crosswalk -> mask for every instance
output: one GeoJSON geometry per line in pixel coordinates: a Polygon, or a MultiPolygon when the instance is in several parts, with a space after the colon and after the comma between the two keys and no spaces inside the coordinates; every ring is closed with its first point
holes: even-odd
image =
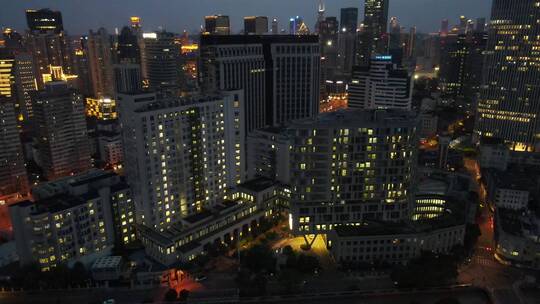
{"type": "Polygon", "coordinates": [[[476,256],[474,257],[473,258],[473,262],[476,264],[488,267],[496,268],[501,266],[495,261],[493,257],[476,256]]]}

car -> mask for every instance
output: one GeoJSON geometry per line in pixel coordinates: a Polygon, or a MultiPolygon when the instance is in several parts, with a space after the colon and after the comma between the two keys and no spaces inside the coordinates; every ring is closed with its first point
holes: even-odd
{"type": "Polygon", "coordinates": [[[196,282],[201,282],[207,279],[207,277],[203,275],[199,275],[201,276],[197,276],[195,279],[196,282]]]}

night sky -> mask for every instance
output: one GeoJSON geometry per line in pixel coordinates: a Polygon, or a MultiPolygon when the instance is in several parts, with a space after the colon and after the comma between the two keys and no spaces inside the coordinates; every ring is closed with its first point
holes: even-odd
{"type": "MultiPolygon", "coordinates": [[[[62,11],[65,29],[71,34],[84,34],[90,29],[96,29],[102,26],[110,30],[128,23],[129,16],[136,15],[141,16],[143,28],[148,31],[157,29],[159,25],[172,32],[180,32],[185,29],[195,31],[202,24],[203,16],[211,14],[225,14],[231,17],[232,28],[233,32],[237,32],[243,28],[242,17],[248,15],[265,15],[271,17],[277,17],[280,22],[279,28],[287,28],[286,23],[290,16],[302,15],[311,29],[315,22],[318,0],[55,0],[0,0],[2,3],[0,11],[0,26],[12,27],[21,32],[26,29],[24,10],[28,8],[49,8],[62,11]]],[[[390,16],[397,16],[402,26],[417,26],[420,32],[428,32],[438,30],[442,18],[449,18],[451,25],[456,24],[459,16],[464,15],[472,19],[479,17],[489,18],[491,4],[492,0],[390,0],[390,16]]],[[[326,16],[339,16],[339,8],[355,6],[360,9],[360,22],[363,18],[363,0],[326,0],[327,11],[326,16]]]]}

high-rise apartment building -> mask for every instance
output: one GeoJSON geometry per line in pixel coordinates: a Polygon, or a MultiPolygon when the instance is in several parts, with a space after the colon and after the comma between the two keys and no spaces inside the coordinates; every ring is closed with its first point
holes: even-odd
{"type": "Polygon", "coordinates": [[[153,89],[166,90],[174,90],[178,89],[180,82],[181,69],[180,62],[180,52],[179,45],[175,43],[174,34],[166,31],[158,31],[160,32],[143,33],[143,63],[146,75],[142,75],[148,82],[149,87],[153,89]]]}
{"type": "Polygon", "coordinates": [[[321,114],[315,119],[307,119],[294,122],[285,130],[293,141],[290,150],[290,183],[292,195],[290,205],[290,224],[294,233],[303,235],[325,233],[340,225],[359,225],[366,220],[399,221],[407,219],[411,210],[410,198],[416,161],[416,121],[412,112],[392,110],[347,110],[321,114]]]}
{"type": "Polygon", "coordinates": [[[286,35],[239,35],[221,36],[201,35],[199,74],[200,85],[203,92],[212,92],[222,90],[243,89],[245,101],[246,128],[247,132],[267,126],[280,125],[292,120],[314,116],[318,113],[319,103],[319,77],[320,63],[319,40],[317,36],[305,35],[300,36],[286,35]]]}
{"type": "Polygon", "coordinates": [[[36,76],[34,68],[33,55],[26,53],[19,53],[14,55],[15,63],[14,68],[15,86],[17,99],[18,103],[19,113],[26,122],[33,116],[31,103],[30,92],[37,90],[36,83],[36,76]]]}
{"type": "Polygon", "coordinates": [[[211,16],[206,16],[205,19],[205,34],[218,35],[229,35],[231,30],[229,16],[219,15],[213,15],[211,16]]]}
{"type": "Polygon", "coordinates": [[[254,34],[259,35],[263,34],[268,33],[268,17],[264,16],[247,16],[249,17],[244,17],[244,33],[247,34],[254,34]]]}
{"type": "Polygon", "coordinates": [[[93,170],[84,174],[67,177],[57,181],[41,184],[33,189],[34,201],[24,201],[14,204],[9,207],[16,244],[16,249],[22,265],[37,263],[44,272],[62,263],[72,264],[77,261],[88,263],[101,256],[110,255],[113,245],[127,245],[135,240],[135,212],[130,190],[122,178],[114,173],[100,170],[93,170]]]}
{"type": "Polygon", "coordinates": [[[138,94],[119,94],[118,100],[124,148],[125,173],[133,193],[137,211],[138,223],[156,230],[165,230],[181,219],[199,212],[220,202],[231,188],[245,179],[244,122],[242,91],[231,91],[221,95],[194,96],[183,98],[157,98],[154,93],[138,94]]]}
{"type": "Polygon", "coordinates": [[[0,150],[0,197],[14,194],[23,196],[27,194],[29,189],[27,175],[21,141],[19,135],[17,124],[15,105],[15,98],[0,95],[0,146],[2,147],[0,150]]]}
{"type": "Polygon", "coordinates": [[[540,130],[540,68],[536,63],[540,58],[537,45],[540,44],[540,8],[538,1],[530,0],[515,1],[507,0],[493,0],[491,19],[488,34],[488,40],[484,68],[483,82],[478,103],[475,131],[476,137],[483,137],[498,138],[510,144],[513,150],[522,151],[531,151],[539,148],[540,130]]]}
{"type": "Polygon", "coordinates": [[[32,101],[34,133],[34,144],[38,154],[36,158],[37,162],[41,167],[46,178],[51,181],[61,177],[84,171],[91,167],[90,150],[86,127],[84,101],[82,96],[74,90],[68,88],[66,82],[51,82],[46,84],[45,90],[32,92],[31,95],[32,101]]]}
{"type": "Polygon", "coordinates": [[[357,64],[368,64],[373,55],[386,53],[386,37],[388,20],[389,0],[365,0],[364,19],[361,37],[359,55],[357,59],[357,64]]]}
{"type": "Polygon", "coordinates": [[[412,76],[409,72],[392,61],[392,56],[386,55],[378,55],[372,59],[369,66],[357,66],[353,71],[352,80],[349,86],[349,96],[348,105],[350,108],[371,109],[385,109],[392,108],[406,110],[411,110],[413,83],[412,76]]]}
{"type": "Polygon", "coordinates": [[[104,28],[100,28],[97,32],[89,31],[87,47],[88,55],[88,61],[92,84],[94,97],[110,97],[114,96],[114,90],[113,59],[111,37],[104,28]]]}

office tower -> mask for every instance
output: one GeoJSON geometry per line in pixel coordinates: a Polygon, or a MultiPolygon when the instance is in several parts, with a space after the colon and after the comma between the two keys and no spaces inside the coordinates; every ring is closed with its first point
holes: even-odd
{"type": "Polygon", "coordinates": [[[340,26],[340,32],[355,33],[356,33],[358,25],[358,9],[354,7],[351,7],[347,8],[343,8],[341,9],[340,26]]]}
{"type": "Polygon", "coordinates": [[[86,117],[93,117],[101,121],[113,120],[117,119],[117,111],[116,100],[109,98],[86,98],[86,117]]]}
{"type": "Polygon", "coordinates": [[[15,95],[14,88],[14,82],[15,80],[13,71],[15,63],[13,56],[9,55],[1,55],[0,60],[0,96],[11,97],[15,95]]]}
{"type": "Polygon", "coordinates": [[[67,177],[60,180],[41,184],[33,189],[34,201],[23,201],[9,206],[17,250],[21,265],[37,263],[43,272],[63,263],[73,264],[77,261],[88,263],[101,256],[109,256],[114,245],[126,245],[135,241],[134,218],[135,213],[129,187],[121,177],[112,172],[95,169],[80,175],[67,177]]]}
{"type": "Polygon", "coordinates": [[[460,35],[450,34],[443,38],[441,45],[441,52],[439,78],[441,90],[444,94],[455,97],[468,97],[473,103],[476,99],[476,95],[479,91],[482,78],[483,61],[487,40],[485,33],[475,32],[471,32],[466,35],[460,35]]]}
{"type": "Polygon", "coordinates": [[[246,134],[255,129],[267,126],[280,125],[295,119],[311,117],[318,113],[319,99],[319,81],[320,61],[319,40],[317,36],[266,35],[260,36],[246,35],[214,36],[201,36],[199,75],[200,86],[203,92],[212,92],[220,90],[239,89],[244,89],[246,121],[246,134]]]}
{"type": "Polygon", "coordinates": [[[13,54],[25,50],[25,48],[23,44],[23,37],[19,33],[14,30],[10,28],[5,28],[2,34],[3,40],[3,49],[9,54],[13,54]]]}
{"type": "Polygon", "coordinates": [[[510,144],[512,150],[521,151],[530,151],[538,148],[538,141],[540,130],[539,116],[540,112],[540,72],[535,63],[539,58],[536,49],[540,35],[540,25],[537,21],[540,17],[540,8],[537,1],[529,0],[520,1],[494,0],[492,8],[491,20],[488,32],[488,41],[484,67],[483,83],[478,104],[475,131],[476,137],[487,137],[498,138],[510,144]],[[508,27],[513,29],[511,36],[507,31],[508,27]]]}
{"type": "Polygon", "coordinates": [[[206,16],[205,19],[205,34],[224,35],[229,35],[230,33],[230,23],[229,16],[218,15],[215,15],[211,16],[206,16]]]}
{"type": "Polygon", "coordinates": [[[408,41],[407,46],[407,51],[405,55],[408,57],[406,58],[411,58],[414,56],[416,45],[416,27],[411,27],[409,33],[408,41]]]}
{"type": "Polygon", "coordinates": [[[79,92],[84,95],[88,96],[93,94],[92,83],[90,72],[90,68],[88,62],[88,51],[87,45],[88,41],[87,36],[77,36],[70,39],[71,45],[71,49],[73,53],[72,58],[72,62],[73,72],[77,77],[77,87],[79,92]]]}
{"type": "Polygon", "coordinates": [[[387,110],[346,110],[321,114],[315,119],[307,119],[294,122],[287,129],[286,133],[294,139],[290,152],[290,177],[291,181],[290,224],[295,234],[316,234],[328,232],[340,225],[351,224],[360,224],[367,220],[398,221],[407,220],[410,210],[410,192],[414,179],[414,170],[416,162],[416,121],[413,113],[407,111],[387,110]]]}
{"type": "Polygon", "coordinates": [[[193,96],[184,98],[156,99],[156,94],[120,94],[118,98],[124,148],[125,172],[134,195],[139,223],[157,230],[168,228],[180,219],[199,212],[218,203],[226,195],[229,188],[243,181],[245,177],[244,144],[245,139],[244,132],[243,100],[241,90],[218,95],[193,96]]]}
{"type": "Polygon", "coordinates": [[[132,93],[141,92],[142,88],[141,70],[139,64],[129,63],[123,63],[114,65],[115,87],[116,85],[115,91],[118,93],[132,93]]]}
{"type": "Polygon", "coordinates": [[[141,63],[141,58],[138,35],[135,29],[126,26],[122,28],[122,29],[118,38],[116,53],[116,63],[141,63]]]}
{"type": "Polygon", "coordinates": [[[446,36],[448,34],[449,28],[449,23],[448,19],[444,19],[441,21],[441,25],[440,34],[442,36],[446,36]]]}
{"type": "Polygon", "coordinates": [[[69,53],[67,47],[65,34],[63,30],[62,17],[60,12],[56,11],[51,11],[46,8],[41,10],[27,10],[26,13],[28,26],[30,31],[27,40],[28,50],[34,57],[34,63],[36,67],[36,72],[38,88],[43,88],[45,80],[43,74],[46,74],[51,68],[51,66],[57,67],[61,67],[67,74],[71,74],[71,68],[69,60],[69,53]]]}
{"type": "Polygon", "coordinates": [[[320,27],[319,32],[320,43],[321,57],[324,58],[321,68],[322,73],[325,77],[321,78],[321,82],[327,79],[334,79],[337,71],[338,60],[339,32],[339,24],[336,17],[327,17],[324,21],[320,23],[320,27]]]}
{"type": "Polygon", "coordinates": [[[303,23],[303,18],[299,16],[295,16],[297,17],[291,17],[289,21],[289,33],[290,35],[294,35],[298,34],[298,32],[303,23]]]}
{"type": "Polygon", "coordinates": [[[411,110],[413,84],[411,75],[408,71],[392,61],[392,57],[379,55],[373,58],[368,66],[357,66],[353,71],[352,80],[349,86],[349,98],[348,105],[350,108],[371,109],[380,109],[393,108],[407,110],[411,110]]]}
{"type": "Polygon", "coordinates": [[[486,31],[486,18],[477,18],[476,23],[475,32],[482,33],[486,31]]]}
{"type": "Polygon", "coordinates": [[[104,28],[100,28],[97,32],[89,31],[87,47],[89,68],[92,81],[93,93],[93,97],[109,97],[114,96],[113,58],[111,41],[111,37],[104,28]]]}
{"type": "Polygon", "coordinates": [[[401,39],[401,28],[397,19],[397,17],[393,17],[390,19],[390,23],[389,44],[389,50],[398,50],[402,48],[401,39]]]}
{"type": "Polygon", "coordinates": [[[458,28],[458,34],[465,34],[467,29],[468,21],[468,19],[464,16],[460,16],[458,28]]]}
{"type": "Polygon", "coordinates": [[[19,135],[17,124],[15,108],[15,101],[14,97],[8,97],[0,94],[0,145],[3,149],[0,149],[0,199],[9,195],[23,196],[27,195],[29,189],[28,185],[28,181],[21,141],[19,135]]]}
{"type": "Polygon", "coordinates": [[[317,19],[314,29],[316,34],[317,33],[320,33],[322,24],[325,20],[325,7],[324,3],[321,2],[323,1],[320,1],[318,6],[318,10],[317,19]]]}
{"type": "Polygon", "coordinates": [[[91,167],[90,151],[84,112],[84,101],[82,96],[72,89],[69,89],[66,82],[59,81],[47,83],[44,90],[31,92],[34,130],[34,143],[37,153],[37,162],[42,169],[45,176],[49,181],[78,172],[83,172],[91,167]]]}
{"type": "Polygon", "coordinates": [[[18,104],[20,118],[27,122],[33,116],[30,94],[31,91],[37,90],[36,83],[36,77],[34,68],[33,55],[26,53],[19,53],[14,56],[15,63],[13,71],[14,73],[16,93],[18,104]]]}
{"type": "Polygon", "coordinates": [[[159,31],[161,32],[143,33],[143,46],[144,50],[143,63],[146,73],[145,77],[148,82],[150,88],[162,90],[175,90],[179,88],[180,80],[180,49],[179,45],[175,43],[174,34],[166,31],[159,31]]]}
{"type": "Polygon", "coordinates": [[[277,18],[273,18],[272,23],[272,34],[277,35],[275,34],[279,34],[279,31],[278,22],[277,18]]]}
{"type": "Polygon", "coordinates": [[[53,31],[51,32],[59,33],[63,31],[63,24],[61,12],[57,11],[53,11],[48,9],[41,9],[39,10],[26,10],[26,14],[27,24],[30,31],[48,32],[53,31]]]}
{"type": "Polygon", "coordinates": [[[360,46],[361,48],[357,62],[364,65],[369,63],[372,55],[386,53],[386,43],[385,38],[387,31],[389,0],[366,0],[365,2],[363,26],[361,36],[361,42],[360,46]]]}
{"type": "Polygon", "coordinates": [[[140,17],[136,16],[131,16],[130,19],[130,26],[137,34],[140,33],[141,29],[141,21],[140,17]]]}
{"type": "Polygon", "coordinates": [[[244,33],[247,34],[254,34],[259,35],[263,34],[268,33],[268,17],[264,16],[247,16],[249,17],[244,17],[244,33]]]}

